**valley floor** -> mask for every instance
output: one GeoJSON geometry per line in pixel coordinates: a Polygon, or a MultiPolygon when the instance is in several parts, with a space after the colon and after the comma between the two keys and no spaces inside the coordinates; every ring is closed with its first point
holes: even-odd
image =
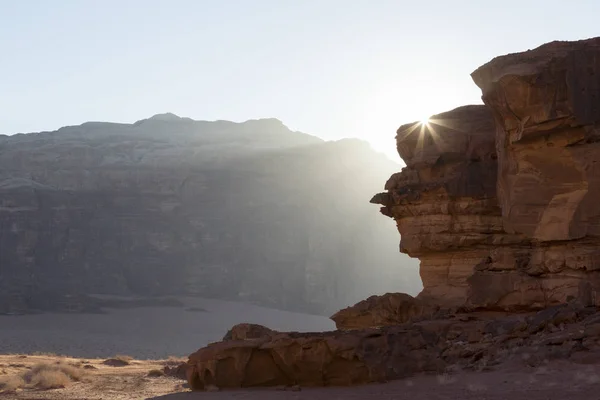
{"type": "Polygon", "coordinates": [[[131,360],[127,366],[106,366],[103,359],[86,360],[53,356],[36,356],[6,355],[0,357],[0,380],[23,373],[41,363],[64,363],[81,366],[90,365],[81,381],[68,384],[65,388],[44,390],[26,388],[0,394],[0,399],[31,400],[35,399],[94,400],[98,399],[113,400],[129,399],[192,400],[198,399],[215,400],[233,399],[246,400],[336,400],[340,399],[389,400],[395,399],[418,400],[482,399],[493,400],[509,399],[514,400],[528,400],[597,399],[600,388],[600,373],[596,358],[588,359],[583,362],[562,361],[550,362],[540,367],[529,367],[522,363],[508,364],[486,372],[457,372],[445,375],[416,377],[388,383],[345,388],[304,388],[300,391],[278,390],[274,388],[212,392],[190,392],[183,380],[166,376],[152,377],[148,375],[150,371],[160,369],[170,361],[155,361],[131,360]]]}
{"type": "Polygon", "coordinates": [[[105,359],[79,359],[49,355],[2,355],[0,359],[0,399],[59,399],[72,400],[76,399],[99,400],[145,399],[185,391],[187,384],[183,380],[171,377],[164,376],[152,377],[148,375],[150,371],[162,370],[166,364],[174,362],[164,361],[132,360],[127,361],[128,365],[120,366],[104,365],[105,359]],[[40,365],[57,365],[57,363],[72,366],[82,372],[81,380],[68,382],[64,388],[48,389],[40,389],[23,383],[19,384],[19,378],[40,365]]]}
{"type": "MultiPolygon", "coordinates": [[[[159,307],[153,306],[107,309],[101,314],[66,314],[50,313],[34,315],[0,316],[0,354],[15,353],[31,354],[37,352],[48,352],[76,357],[103,358],[124,353],[139,359],[157,359],[172,356],[186,356],[211,342],[220,340],[233,325],[244,322],[261,324],[280,331],[323,331],[335,329],[334,323],[326,317],[277,310],[241,303],[210,299],[190,298],[175,298],[183,305],[172,307],[159,307]]],[[[122,300],[136,300],[131,298],[118,298],[122,300]]]]}

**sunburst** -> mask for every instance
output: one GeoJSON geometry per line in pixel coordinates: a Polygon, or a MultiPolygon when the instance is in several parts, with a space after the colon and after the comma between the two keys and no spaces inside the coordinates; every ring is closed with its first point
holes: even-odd
{"type": "Polygon", "coordinates": [[[411,135],[415,132],[417,132],[418,138],[417,136],[416,150],[420,157],[424,157],[423,151],[425,143],[428,139],[432,141],[434,146],[440,151],[443,147],[443,140],[436,130],[435,125],[440,125],[437,120],[431,119],[429,117],[420,119],[404,132],[404,137],[407,137],[411,135]]]}

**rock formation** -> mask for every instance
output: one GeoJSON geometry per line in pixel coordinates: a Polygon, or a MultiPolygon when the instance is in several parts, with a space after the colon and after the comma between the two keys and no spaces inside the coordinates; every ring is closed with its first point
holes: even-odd
{"type": "Polygon", "coordinates": [[[530,51],[496,58],[471,74],[482,91],[485,105],[467,106],[433,116],[428,124],[413,123],[401,126],[397,133],[397,149],[407,166],[386,181],[386,192],[375,195],[371,202],[382,205],[381,212],[395,220],[401,236],[400,251],[421,260],[420,272],[425,289],[415,298],[399,293],[371,297],[332,316],[339,331],[322,333],[277,333],[244,340],[228,340],[210,345],[189,356],[187,377],[192,389],[286,385],[345,385],[401,378],[420,372],[443,372],[454,366],[480,370],[508,361],[536,366],[556,357],[581,362],[590,357],[597,362],[600,352],[600,301],[596,295],[600,287],[600,165],[600,38],[571,43],[554,42],[530,51]]]}
{"type": "Polygon", "coordinates": [[[229,330],[223,338],[224,341],[231,340],[237,340],[256,339],[265,337],[268,338],[278,333],[263,326],[256,324],[242,323],[234,326],[229,330]]]}
{"type": "Polygon", "coordinates": [[[411,321],[431,317],[437,311],[438,307],[403,293],[387,293],[379,297],[375,295],[352,306],[341,310],[334,314],[331,318],[336,324],[337,329],[342,330],[348,330],[387,326],[397,325],[411,321]]]}
{"type": "Polygon", "coordinates": [[[507,310],[532,309],[572,301],[587,305],[598,305],[597,292],[600,287],[600,206],[596,203],[600,190],[600,127],[600,38],[577,42],[554,42],[526,52],[499,57],[476,70],[471,76],[482,90],[485,106],[467,106],[432,117],[429,126],[405,125],[398,130],[397,148],[407,167],[390,178],[386,185],[387,192],[375,196],[372,201],[383,205],[382,212],[395,219],[401,236],[401,251],[421,260],[420,273],[425,287],[419,296],[444,305],[507,310]]]}
{"type": "Polygon", "coordinates": [[[488,315],[475,313],[372,329],[318,333],[279,333],[272,337],[243,340],[231,340],[211,344],[189,356],[186,370],[188,381],[193,390],[204,390],[208,387],[229,388],[268,386],[322,386],[351,385],[403,378],[419,373],[446,373],[454,368],[473,370],[483,370],[505,362],[524,363],[529,366],[542,366],[545,360],[562,359],[583,360],[587,356],[599,357],[600,320],[595,308],[579,308],[563,305],[541,311],[532,315],[488,315]]]}
{"type": "Polygon", "coordinates": [[[497,205],[495,180],[497,165],[494,140],[494,124],[492,114],[484,105],[462,107],[449,112],[433,116],[427,126],[417,123],[404,125],[399,128],[397,138],[397,149],[407,165],[400,173],[394,174],[385,185],[387,192],[375,196],[372,201],[386,206],[381,211],[396,220],[401,236],[401,251],[421,260],[420,272],[424,288],[419,298],[429,297],[448,306],[464,304],[467,299],[468,284],[466,279],[471,276],[475,266],[488,257],[491,248],[511,239],[502,230],[501,211],[497,205]]]}
{"type": "Polygon", "coordinates": [[[411,270],[398,267],[403,261],[396,252],[392,221],[373,219],[371,206],[366,202],[381,180],[398,166],[370,149],[367,143],[350,139],[330,143],[303,133],[291,131],[276,119],[247,121],[243,123],[194,121],[167,113],[130,124],[92,122],[48,132],[0,136],[0,312],[20,313],[45,310],[96,311],[98,302],[85,296],[90,293],[132,296],[190,295],[244,301],[291,310],[327,314],[370,295],[374,291],[388,291],[399,285],[411,290],[411,270]],[[377,269],[378,273],[364,269],[365,264],[377,269]]]}

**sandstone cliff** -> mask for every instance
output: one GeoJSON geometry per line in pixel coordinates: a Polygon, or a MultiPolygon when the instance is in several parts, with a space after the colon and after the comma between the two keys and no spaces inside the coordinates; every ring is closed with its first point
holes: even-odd
{"type": "Polygon", "coordinates": [[[0,136],[0,312],[25,312],[37,310],[79,310],[91,308],[86,293],[151,296],[168,295],[193,295],[247,301],[287,309],[327,313],[379,291],[401,288],[411,291],[410,269],[403,270],[393,237],[393,222],[377,221],[365,200],[397,166],[372,150],[366,143],[353,140],[326,142],[306,134],[291,131],[278,120],[270,119],[234,123],[225,121],[205,122],[164,114],[130,124],[92,122],[48,132],[0,136]]]}
{"type": "Polygon", "coordinates": [[[375,196],[372,201],[383,205],[382,212],[395,219],[401,236],[401,251],[421,260],[420,273],[425,287],[419,298],[432,300],[441,305],[510,310],[541,308],[574,300],[584,305],[600,305],[596,293],[600,288],[600,207],[598,203],[600,192],[600,38],[577,42],[554,42],[526,52],[498,57],[472,73],[473,81],[482,89],[484,106],[467,106],[433,117],[427,126],[405,125],[398,130],[396,147],[408,166],[388,180],[385,192],[375,196]]]}
{"type": "Polygon", "coordinates": [[[223,342],[211,344],[190,355],[185,372],[192,389],[285,385],[327,386],[348,385],[397,379],[422,372],[450,374],[455,369],[492,369],[499,364],[537,366],[558,358],[575,362],[597,362],[600,348],[599,282],[600,210],[600,102],[600,39],[571,43],[555,42],[527,52],[496,58],[473,73],[473,79],[482,90],[485,105],[464,106],[432,117],[428,124],[413,123],[401,126],[397,133],[397,148],[407,167],[392,175],[385,185],[386,192],[375,195],[371,202],[383,205],[381,212],[395,220],[401,236],[400,251],[421,260],[420,271],[424,288],[417,298],[401,293],[372,296],[331,316],[339,331],[320,333],[287,333],[252,327],[256,334],[245,336],[246,326],[239,327],[240,336],[228,335],[223,342]]]}

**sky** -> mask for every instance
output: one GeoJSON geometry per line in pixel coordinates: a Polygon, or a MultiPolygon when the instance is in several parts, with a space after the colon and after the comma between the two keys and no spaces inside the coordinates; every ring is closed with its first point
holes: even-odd
{"type": "Polygon", "coordinates": [[[52,130],[89,121],[131,122],[169,111],[193,119],[242,121],[259,118],[279,118],[290,128],[332,140],[355,136],[369,141],[375,149],[397,159],[394,138],[397,126],[466,104],[481,103],[480,92],[469,76],[473,70],[498,55],[526,50],[553,40],[576,40],[600,35],[600,0],[506,0],[490,2],[481,0],[209,0],[0,0],[0,134],[52,130]]]}

